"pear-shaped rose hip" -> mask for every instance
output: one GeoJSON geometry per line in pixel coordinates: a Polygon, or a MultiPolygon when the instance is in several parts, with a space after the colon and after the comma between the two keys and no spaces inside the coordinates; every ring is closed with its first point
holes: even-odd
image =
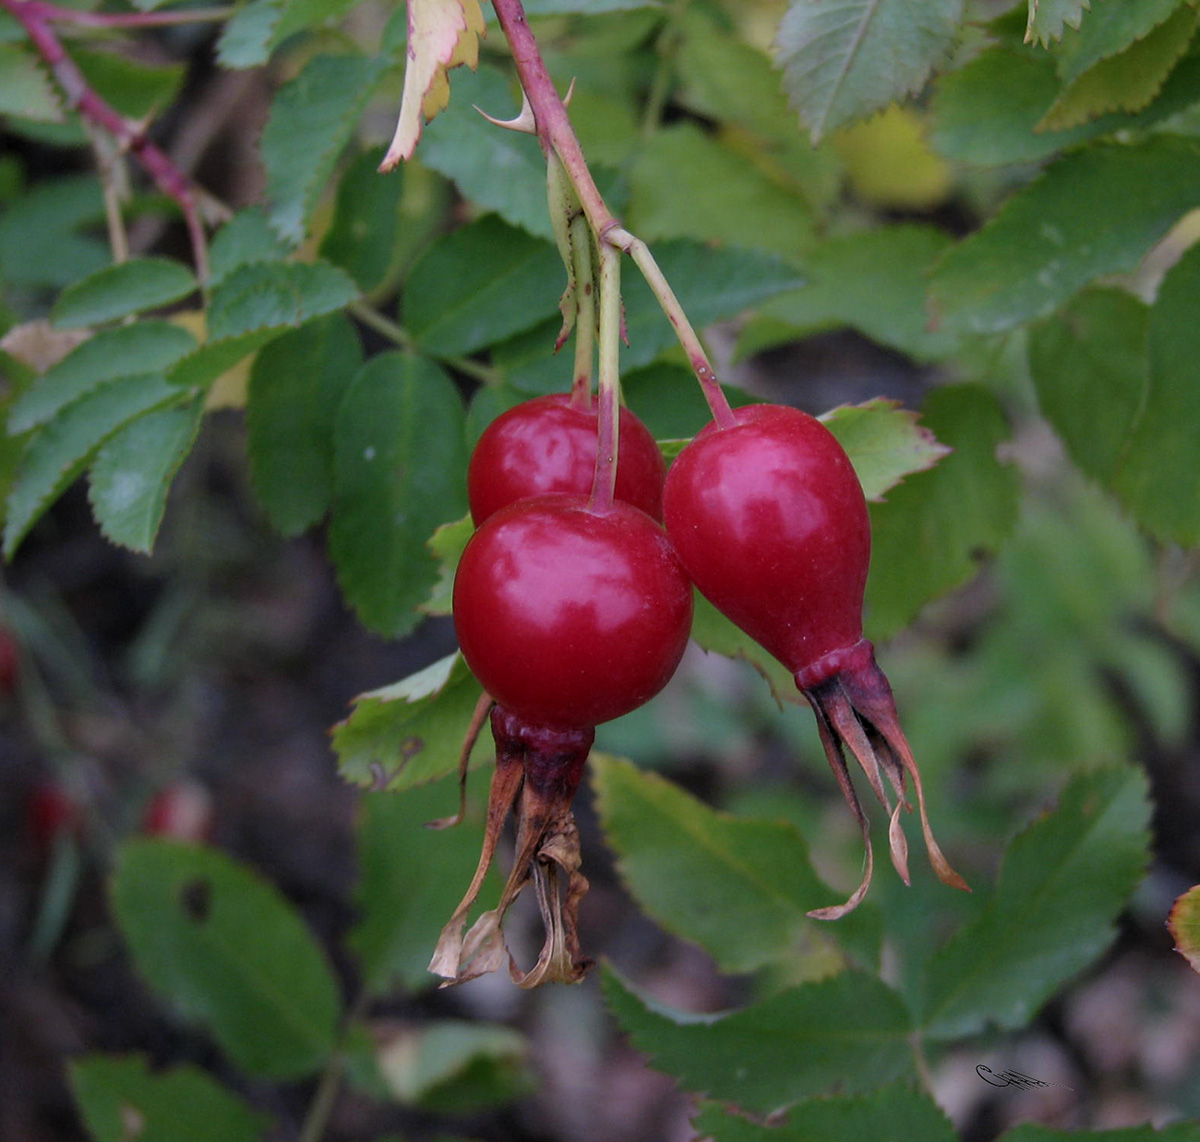
{"type": "Polygon", "coordinates": [[[929,829],[919,774],[898,721],[891,690],[862,631],[862,606],[870,554],[870,525],[865,499],[850,461],[836,439],[818,420],[790,406],[758,405],[736,410],[734,424],[724,428],[711,423],[680,453],[668,473],[664,491],[664,524],[679,556],[694,584],[717,608],[785,664],[814,710],[828,760],[861,826],[868,853],[863,881],[846,904],[812,913],[824,919],[841,915],[859,903],[871,879],[872,859],[866,819],[849,779],[843,747],[851,749],[881,801],[888,805],[879,770],[887,774],[900,798],[890,816],[892,861],[907,882],[906,846],[897,815],[903,802],[905,773],[912,777],[916,789],[926,844],[933,866],[944,883],[967,888],[943,857],[929,829]]]}

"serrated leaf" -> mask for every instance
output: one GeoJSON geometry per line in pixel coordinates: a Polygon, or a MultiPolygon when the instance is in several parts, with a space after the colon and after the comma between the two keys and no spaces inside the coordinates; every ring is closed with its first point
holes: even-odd
{"type": "Polygon", "coordinates": [[[898,224],[876,230],[834,237],[815,248],[805,261],[806,286],[765,301],[739,335],[738,357],[745,357],[770,347],[828,329],[849,326],[882,345],[894,348],[920,361],[941,359],[953,352],[959,339],[946,330],[931,330],[924,302],[927,276],[936,259],[952,244],[948,235],[932,227],[898,224]]]}
{"type": "Polygon", "coordinates": [[[125,423],[151,410],[186,399],[187,394],[159,375],[147,374],[122,378],[106,383],[60,411],[31,439],[22,456],[8,501],[4,538],[4,552],[9,558],[33,524],[89,462],[99,446],[125,423]]]}
{"type": "Polygon", "coordinates": [[[94,91],[124,117],[137,121],[150,118],[176,98],[182,85],[186,68],[181,64],[157,65],[127,53],[94,49],[72,45],[71,56],[94,91]]]}
{"type": "Polygon", "coordinates": [[[251,370],[247,407],[248,450],[255,491],[273,525],[285,536],[297,535],[323,518],[332,503],[334,451],[333,426],[340,403],[362,364],[363,350],[353,326],[343,314],[332,314],[282,335],[259,351],[251,370]]]}
{"type": "Polygon", "coordinates": [[[618,873],[643,910],[669,931],[700,944],[723,972],[750,972],[771,963],[786,963],[792,973],[803,969],[813,978],[838,970],[844,962],[830,929],[806,917],[809,909],[839,902],[841,898],[818,879],[809,862],[807,844],[794,826],[784,822],[742,819],[712,809],[657,774],[640,771],[629,762],[594,754],[589,762],[605,839],[616,854],[618,873]]]}
{"type": "Polygon", "coordinates": [[[780,24],[775,44],[777,65],[783,68],[785,88],[815,143],[826,134],[851,121],[861,119],[920,89],[935,65],[942,61],[954,42],[962,12],[960,0],[793,0],[780,24]]]}
{"type": "Polygon", "coordinates": [[[1149,859],[1149,810],[1145,775],[1130,766],[1075,775],[1062,792],[1058,806],[1026,829],[1007,849],[994,893],[978,916],[964,925],[928,964],[926,998],[922,1022],[928,1035],[942,1039],[978,1033],[990,1024],[1009,1029],[1025,1024],[1052,993],[1096,958],[1115,937],[1114,921],[1144,873],[1149,859]]]}
{"type": "Polygon", "coordinates": [[[209,250],[209,288],[213,289],[220,285],[230,273],[242,266],[260,262],[277,262],[285,260],[291,254],[291,247],[283,241],[271,226],[266,214],[261,208],[252,207],[240,211],[216,233],[209,250]]]}
{"type": "Polygon", "coordinates": [[[111,893],[117,921],[139,971],[184,1017],[208,1028],[233,1061],[251,1074],[280,1079],[304,1077],[319,1068],[332,1050],[341,1006],[337,983],[323,954],[298,913],[274,886],[216,849],[155,839],[134,839],[119,849],[111,893]]]}
{"type": "Polygon", "coordinates": [[[1081,1132],[1055,1129],[1032,1123],[1023,1123],[999,1136],[998,1142],[1078,1142],[1082,1139],[1086,1142],[1200,1142],[1200,1124],[1193,1122],[1178,1122],[1159,1129],[1149,1124],[1130,1128],[1081,1132]]]}
{"type": "Polygon", "coordinates": [[[658,129],[640,148],[630,173],[631,195],[628,216],[630,229],[645,241],[687,238],[741,247],[763,249],[796,258],[813,244],[813,218],[806,202],[798,192],[770,179],[744,157],[689,122],[658,129]]]}
{"type": "Polygon", "coordinates": [[[169,1142],[258,1142],[270,1126],[270,1118],[252,1110],[200,1068],[189,1065],[177,1066],[165,1071],[151,1070],[144,1056],[121,1056],[93,1054],[72,1059],[68,1065],[71,1087],[82,1117],[95,1142],[125,1142],[130,1136],[131,1122],[137,1122],[137,1136],[169,1142]]]}
{"type": "Polygon", "coordinates": [[[910,1019],[899,996],[874,976],[852,971],[784,991],[765,1001],[722,1016],[700,1016],[671,1013],[636,996],[612,968],[604,968],[602,984],[607,1004],[636,1048],[647,1055],[652,1066],[676,1077],[684,1088],[761,1113],[770,1113],[837,1086],[841,1093],[859,1093],[909,1075],[914,1067],[909,1047],[910,1019]]]}
{"type": "Polygon", "coordinates": [[[1117,3],[1112,0],[1099,0],[1088,17],[1079,22],[1077,31],[1064,37],[1053,53],[1056,69],[1063,84],[1068,85],[1102,61],[1121,54],[1166,22],[1182,7],[1181,0],[1141,0],[1136,4],[1117,3]]]}
{"type": "Polygon", "coordinates": [[[55,302],[51,312],[53,323],[60,328],[76,328],[104,323],[163,306],[182,299],[196,290],[197,284],[192,272],[180,262],[164,258],[139,258],[109,266],[67,287],[55,302]]]}
{"type": "Polygon", "coordinates": [[[399,792],[455,772],[468,726],[483,691],[457,651],[412,676],[391,685],[356,697],[352,714],[333,729],[332,746],[338,755],[339,771],[344,779],[372,789],[399,792]]]}
{"type": "Polygon", "coordinates": [[[0,269],[7,285],[40,288],[62,288],[108,265],[112,259],[104,240],[83,232],[83,228],[104,219],[103,195],[98,181],[92,176],[71,176],[41,183],[6,208],[0,219],[0,269]]]}
{"type": "Polygon", "coordinates": [[[283,328],[267,328],[221,340],[207,342],[179,361],[169,372],[169,381],[180,388],[207,388],[253,353],[283,333],[283,328]]]}
{"type": "Polygon", "coordinates": [[[289,0],[251,0],[236,11],[223,27],[217,45],[217,59],[221,66],[232,69],[242,69],[256,67],[266,63],[279,41],[277,33],[289,0]]]}
{"type": "Polygon", "coordinates": [[[545,160],[533,136],[498,129],[486,121],[474,108],[479,107],[494,117],[506,118],[516,114],[520,105],[503,74],[484,65],[475,73],[460,70],[455,76],[451,104],[426,128],[421,145],[420,161],[453,181],[467,198],[482,208],[494,210],[508,222],[548,241],[553,237],[547,205],[545,160]]]}
{"type": "Polygon", "coordinates": [[[430,359],[393,352],[374,357],[360,372],[340,406],[335,427],[335,499],[329,545],[344,594],[366,626],[394,637],[413,629],[420,617],[416,609],[428,596],[437,579],[438,568],[425,544],[438,525],[461,516],[466,510],[465,474],[467,465],[462,402],[453,384],[430,359]]]}
{"type": "Polygon", "coordinates": [[[920,425],[918,413],[900,407],[899,402],[878,398],[861,404],[840,406],[820,417],[849,455],[867,501],[881,502],[888,491],[908,476],[931,468],[950,453],[950,449],[939,442],[929,429],[920,425]]]}
{"type": "Polygon", "coordinates": [[[1200,972],[1200,886],[1196,886],[1177,898],[1169,914],[1168,927],[1175,942],[1175,950],[1183,956],[1195,971],[1200,972]]]}
{"type": "Polygon", "coordinates": [[[852,1139],[886,1139],[890,1142],[957,1142],[958,1136],[945,1114],[929,1095],[905,1085],[893,1084],[857,1098],[837,1097],[807,1099],[793,1106],[785,1123],[763,1126],[714,1104],[707,1105],[692,1123],[698,1133],[712,1142],[845,1142],[852,1139]]]}
{"type": "Polygon", "coordinates": [[[429,598],[419,608],[423,614],[448,616],[452,613],[452,598],[454,578],[461,555],[474,530],[473,522],[469,514],[461,519],[438,527],[431,538],[428,545],[439,566],[438,580],[429,598]]]}
{"type": "Polygon", "coordinates": [[[189,405],[161,408],[139,417],[110,437],[99,449],[90,468],[89,498],[95,518],[105,536],[112,542],[144,554],[150,554],[165,510],[167,495],[175,475],[191,449],[200,428],[204,409],[202,401],[193,400],[189,405]]]}
{"type": "Polygon", "coordinates": [[[105,383],[124,376],[164,372],[196,347],[195,338],[186,329],[167,321],[148,320],[101,331],[90,337],[48,370],[12,404],[9,419],[9,433],[21,433],[46,422],[62,409],[105,383]]]}
{"type": "Polygon", "coordinates": [[[1143,525],[1161,539],[1191,546],[1200,541],[1200,472],[1194,461],[1200,442],[1200,407],[1195,381],[1195,355],[1200,345],[1194,314],[1200,291],[1200,247],[1191,247],[1163,279],[1156,303],[1150,311],[1147,333],[1148,381],[1142,413],[1122,458],[1113,487],[1143,525]]]}
{"type": "Polygon", "coordinates": [[[978,571],[980,554],[996,550],[1014,528],[1020,491],[1018,473],[997,461],[996,448],[1008,435],[1007,419],[994,397],[978,385],[956,385],[932,391],[922,411],[922,422],[951,452],[933,470],[913,475],[891,490],[885,502],[872,506],[872,556],[866,594],[866,620],[869,638],[884,639],[905,626],[926,602],[965,583],[978,571]]]}
{"type": "Polygon", "coordinates": [[[357,156],[343,176],[339,185],[332,223],[321,244],[320,253],[326,260],[345,269],[365,294],[375,290],[386,281],[397,255],[397,238],[401,225],[400,208],[404,183],[402,172],[398,171],[386,178],[381,178],[377,170],[380,152],[373,150],[357,156]]]}
{"type": "Polygon", "coordinates": [[[931,306],[935,317],[949,328],[978,333],[1000,332],[1051,312],[1085,285],[1102,275],[1131,271],[1141,258],[1185,212],[1197,205],[1196,185],[1200,177],[1200,145],[1161,135],[1132,145],[1101,144],[1067,155],[1026,188],[1015,194],[988,224],[947,252],[931,276],[931,306]]]}
{"type": "Polygon", "coordinates": [[[1084,11],[1090,7],[1091,0],[1029,0],[1028,17],[1025,42],[1036,42],[1045,47],[1050,45],[1051,41],[1061,39],[1065,27],[1079,29],[1084,11]]]}
{"type": "Polygon", "coordinates": [[[1029,366],[1041,411],[1063,440],[1074,462],[1089,476],[1107,486],[1112,484],[1143,405],[1149,381],[1146,343],[1149,308],[1132,294],[1116,289],[1091,288],[1078,295],[1059,313],[1032,327],[1028,341],[1029,366]]]}
{"type": "MultiPolygon", "coordinates": [[[[1200,17],[1200,13],[1188,4],[1177,8],[1169,18],[1119,53],[1102,59],[1068,83],[1042,120],[1040,126],[1052,129],[1068,128],[1113,111],[1136,112],[1147,106],[1160,92],[1166,79],[1187,49],[1200,17]]],[[[1087,21],[1085,28],[1105,21],[1087,21]]]]}
{"type": "Polygon", "coordinates": [[[296,245],[303,240],[321,196],[331,184],[333,169],[345,144],[350,140],[365,108],[390,63],[384,56],[374,60],[358,54],[314,56],[297,76],[282,87],[276,95],[261,140],[261,155],[266,168],[266,192],[271,204],[269,215],[272,225],[282,237],[296,245]]]}
{"type": "Polygon", "coordinates": [[[261,262],[236,268],[213,290],[208,312],[209,342],[227,341],[264,329],[300,326],[311,320],[345,307],[359,295],[351,278],[340,268],[321,261],[307,263],[261,262]]]}
{"type": "Polygon", "coordinates": [[[421,349],[432,354],[445,356],[464,355],[529,329],[556,312],[563,283],[562,264],[555,246],[508,225],[492,214],[447,235],[432,246],[411,271],[404,294],[403,321],[421,349]]]}
{"type": "Polygon", "coordinates": [[[478,809],[453,828],[429,829],[426,824],[456,811],[459,797],[457,781],[452,778],[401,792],[364,794],[357,832],[360,874],[356,900],[361,918],[349,935],[349,945],[357,956],[365,987],[373,995],[384,995],[397,984],[414,991],[436,985],[439,979],[427,970],[440,933],[470,881],[478,861],[482,826],[478,809]]]}
{"type": "Polygon", "coordinates": [[[477,0],[409,0],[407,7],[408,45],[401,106],[397,126],[380,169],[391,170],[400,160],[411,158],[422,131],[422,123],[430,121],[446,107],[450,97],[449,70],[466,63],[473,71],[478,65],[478,37],[484,33],[483,15],[477,0]]]}
{"type": "Polygon", "coordinates": [[[39,59],[19,44],[0,44],[0,115],[15,116],[40,122],[59,123],[64,120],[61,99],[39,59]]]}

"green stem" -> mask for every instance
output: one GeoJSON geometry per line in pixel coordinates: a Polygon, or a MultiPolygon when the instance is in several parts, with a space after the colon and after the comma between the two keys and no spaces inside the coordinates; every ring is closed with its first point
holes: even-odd
{"type": "Polygon", "coordinates": [[[585,217],[580,213],[571,222],[570,231],[576,309],[575,328],[575,352],[571,404],[584,408],[588,407],[591,398],[596,338],[596,310],[593,247],[590,230],[585,217]]]}
{"type": "MultiPolygon", "coordinates": [[[[388,318],[362,300],[351,302],[348,308],[350,313],[364,325],[379,333],[400,348],[415,352],[417,347],[412,337],[402,326],[388,318]]],[[[501,378],[496,369],[466,357],[455,356],[438,358],[456,371],[488,385],[498,384],[501,378]]]]}
{"type": "Polygon", "coordinates": [[[620,273],[621,267],[620,250],[604,243],[600,249],[600,305],[599,328],[599,394],[597,456],[591,503],[594,510],[604,512],[611,508],[614,500],[619,441],[619,358],[621,327],[620,273]]]}
{"type": "Polygon", "coordinates": [[[369,995],[364,988],[345,1015],[335,1046],[319,1078],[316,1090],[296,1142],[320,1142],[329,1123],[340,1088],[346,1061],[346,1046],[351,1029],[364,1015],[370,1003],[369,995]]]}

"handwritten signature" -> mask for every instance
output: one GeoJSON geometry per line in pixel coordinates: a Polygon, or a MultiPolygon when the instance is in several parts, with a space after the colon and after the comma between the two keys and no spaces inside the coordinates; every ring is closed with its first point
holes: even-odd
{"type": "Polygon", "coordinates": [[[1015,1087],[1022,1090],[1046,1087],[1058,1086],[1069,1090],[1073,1089],[1059,1084],[1038,1079],[1015,1070],[1008,1070],[1000,1072],[995,1072],[985,1065],[979,1064],[975,1069],[980,1078],[990,1085],[997,1087],[1015,1087]]]}

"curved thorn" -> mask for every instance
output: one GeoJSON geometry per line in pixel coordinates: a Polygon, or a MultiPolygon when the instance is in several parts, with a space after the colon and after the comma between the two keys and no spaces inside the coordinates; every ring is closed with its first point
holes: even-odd
{"type": "Polygon", "coordinates": [[[526,93],[522,90],[522,108],[515,118],[508,120],[503,120],[489,115],[476,105],[472,105],[474,109],[489,122],[496,126],[526,134],[537,134],[537,125],[533,110],[526,93]]]}

